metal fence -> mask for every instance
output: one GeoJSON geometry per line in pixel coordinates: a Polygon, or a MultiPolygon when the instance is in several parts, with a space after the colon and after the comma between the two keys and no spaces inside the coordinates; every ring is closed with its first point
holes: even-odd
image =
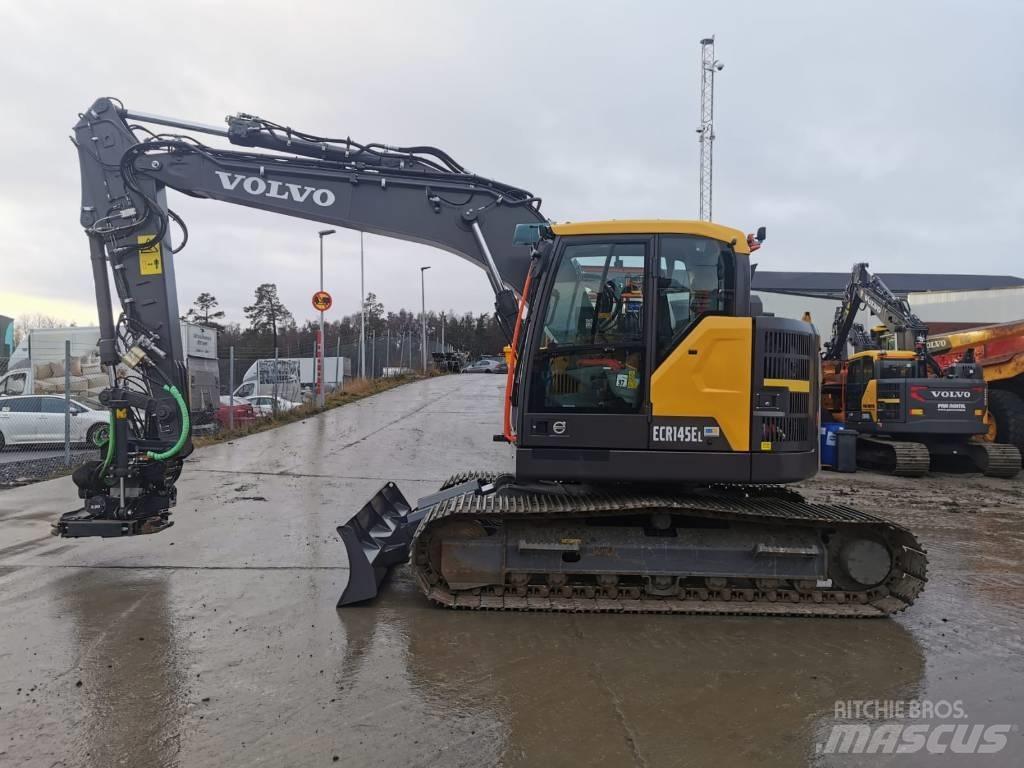
{"type": "Polygon", "coordinates": [[[86,459],[98,456],[109,435],[109,413],[98,402],[99,392],[109,384],[108,376],[102,372],[98,358],[93,352],[72,355],[72,339],[64,341],[63,355],[51,353],[44,357],[0,358],[0,486],[34,481],[67,471],[86,459]]]}
{"type": "MultiPolygon", "coordinates": [[[[55,342],[44,356],[0,358],[0,486],[31,482],[69,471],[86,459],[99,458],[109,434],[109,413],[99,402],[99,393],[109,385],[109,376],[103,371],[95,348],[79,349],[70,338],[63,343],[63,355],[55,342]]],[[[193,430],[196,435],[245,429],[257,421],[314,401],[318,379],[316,345],[272,349],[222,346],[218,362],[220,398],[211,404],[204,395],[204,418],[193,417],[193,430]]],[[[322,378],[326,394],[345,390],[353,380],[395,377],[420,372],[425,367],[419,329],[398,333],[368,333],[362,356],[358,342],[342,343],[340,338],[326,340],[322,378]]],[[[433,355],[442,349],[436,339],[427,338],[426,370],[434,367],[433,355]]]]}

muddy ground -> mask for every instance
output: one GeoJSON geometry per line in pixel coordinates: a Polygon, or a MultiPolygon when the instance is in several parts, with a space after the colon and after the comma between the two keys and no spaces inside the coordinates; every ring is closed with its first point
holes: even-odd
{"type": "MultiPolygon", "coordinates": [[[[508,468],[511,450],[490,440],[499,429],[500,381],[490,376],[454,376],[417,382],[300,423],[196,452],[182,478],[175,528],[156,536],[114,541],[66,541],[49,537],[49,521],[76,501],[69,479],[0,491],[0,766],[410,766],[963,765],[1020,765],[1024,760],[1024,618],[1024,482],[947,475],[909,481],[869,474],[821,475],[803,488],[809,496],[885,514],[913,529],[929,551],[931,579],[918,602],[895,620],[848,620],[474,613],[433,609],[420,597],[405,569],[397,573],[378,602],[337,612],[335,603],[346,582],[345,554],[334,528],[390,478],[411,497],[432,491],[455,468],[508,468]],[[928,754],[927,745],[905,755],[829,755],[837,700],[960,702],[959,719],[917,719],[918,725],[1007,725],[1005,747],[990,755],[928,754]]],[[[856,723],[907,725],[886,715],[856,723]]]]}

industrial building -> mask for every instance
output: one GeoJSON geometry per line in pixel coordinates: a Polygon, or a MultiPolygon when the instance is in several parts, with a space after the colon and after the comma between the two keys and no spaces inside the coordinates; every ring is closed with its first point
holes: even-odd
{"type": "MultiPolygon", "coordinates": [[[[1004,275],[881,273],[880,277],[893,292],[902,297],[906,297],[915,313],[928,323],[933,333],[1021,319],[1024,315],[1024,278],[1004,275]]],[[[800,317],[807,311],[821,333],[827,336],[836,309],[839,305],[850,278],[849,272],[797,272],[757,270],[753,276],[752,286],[754,293],[761,298],[765,311],[784,317],[800,317]]],[[[866,311],[857,319],[868,327],[874,323],[866,311]]]]}

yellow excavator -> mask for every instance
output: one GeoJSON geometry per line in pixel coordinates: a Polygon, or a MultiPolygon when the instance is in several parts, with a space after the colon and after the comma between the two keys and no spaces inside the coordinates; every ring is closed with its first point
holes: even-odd
{"type": "Polygon", "coordinates": [[[427,599],[453,608],[883,617],[912,604],[926,580],[926,556],[912,534],[901,526],[843,506],[810,504],[782,484],[810,478],[818,471],[819,383],[818,337],[810,323],[764,315],[750,293],[750,254],[765,238],[708,222],[652,220],[555,223],[540,213],[540,199],[526,190],[470,173],[442,150],[424,146],[398,147],[319,136],[248,114],[228,117],[226,129],[132,110],[106,97],[84,111],[74,129],[83,184],[82,222],[90,244],[101,328],[100,355],[112,378],[102,400],[111,410],[112,438],[103,457],[80,467],[74,476],[84,506],[59,517],[54,532],[67,537],[137,535],[169,528],[182,461],[191,449],[184,381],[175,290],[173,230],[185,225],[167,206],[166,190],[437,246],[482,266],[495,294],[496,313],[511,345],[502,433],[493,437],[514,448],[515,472],[460,471],[435,494],[410,504],[391,482],[338,529],[349,556],[350,579],[339,606],[372,599],[389,568],[408,560],[427,599]],[[208,146],[197,135],[212,135],[243,149],[208,146]],[[115,321],[110,299],[111,278],[124,310],[115,321]],[[114,379],[119,362],[132,368],[132,376],[114,379]]]}

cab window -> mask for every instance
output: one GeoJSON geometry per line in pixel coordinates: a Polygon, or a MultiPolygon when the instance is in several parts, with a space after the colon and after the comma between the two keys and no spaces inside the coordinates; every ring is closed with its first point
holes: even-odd
{"type": "Polygon", "coordinates": [[[11,373],[3,382],[0,393],[10,395],[21,395],[25,393],[26,377],[26,373],[11,373]]]}
{"type": "Polygon", "coordinates": [[[663,359],[695,323],[706,314],[733,314],[735,304],[735,256],[731,246],[723,242],[704,237],[665,235],[660,238],[659,247],[656,306],[657,322],[657,347],[659,359],[663,359]]]}
{"type": "Polygon", "coordinates": [[[530,382],[530,409],[537,412],[557,412],[561,411],[630,413],[639,411],[642,401],[644,364],[643,319],[646,249],[645,243],[621,242],[592,242],[565,246],[562,252],[544,315],[541,341],[530,382]]]}
{"type": "Polygon", "coordinates": [[[916,363],[912,360],[887,360],[880,363],[880,379],[901,379],[914,378],[916,373],[916,363]]]}

